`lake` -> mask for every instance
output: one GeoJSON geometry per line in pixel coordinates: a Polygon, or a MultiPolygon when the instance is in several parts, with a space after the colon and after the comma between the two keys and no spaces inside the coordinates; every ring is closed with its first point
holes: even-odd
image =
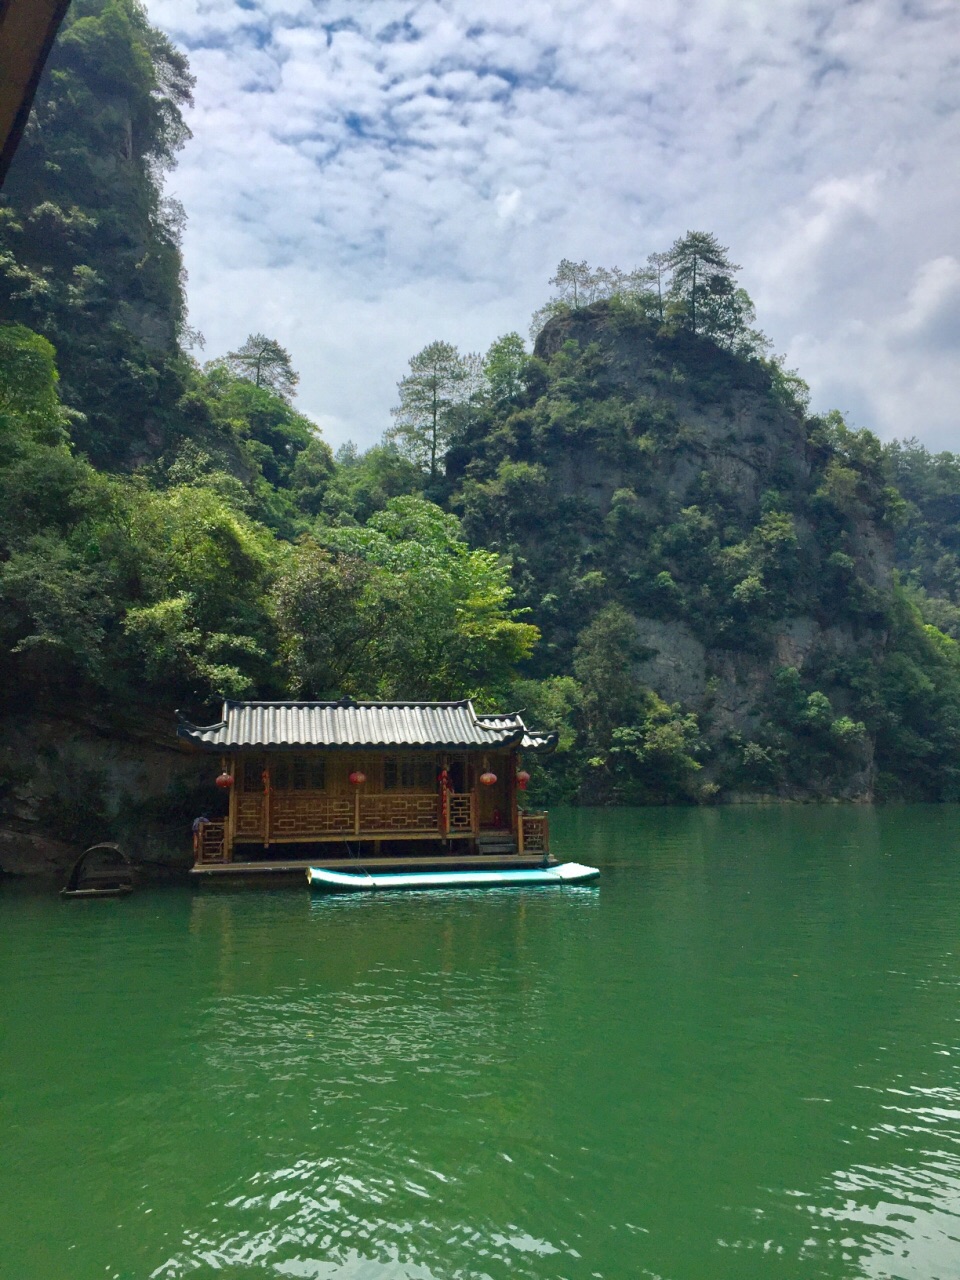
{"type": "Polygon", "coordinates": [[[793,807],[555,812],[554,852],[603,867],[598,887],[312,899],[305,888],[147,887],[126,900],[71,902],[9,881],[0,890],[0,1275],[16,1280],[176,1280],[180,1277],[294,1277],[309,1280],[633,1280],[755,1280],[857,1277],[956,1280],[960,1266],[960,808],[793,807]]]}

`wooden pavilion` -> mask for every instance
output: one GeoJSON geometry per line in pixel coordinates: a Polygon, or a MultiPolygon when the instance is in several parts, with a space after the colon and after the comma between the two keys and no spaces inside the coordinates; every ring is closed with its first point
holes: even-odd
{"type": "Polygon", "coordinates": [[[220,820],[199,819],[194,828],[195,874],[292,870],[314,865],[337,868],[363,861],[363,866],[427,865],[539,865],[550,858],[547,814],[523,810],[520,801],[529,776],[522,768],[521,752],[552,750],[557,736],[530,732],[519,715],[477,714],[471,702],[357,702],[347,698],[334,702],[225,702],[220,722],[200,727],[181,720],[177,733],[183,749],[219,756],[220,776],[215,780],[227,796],[227,814],[220,820]]]}

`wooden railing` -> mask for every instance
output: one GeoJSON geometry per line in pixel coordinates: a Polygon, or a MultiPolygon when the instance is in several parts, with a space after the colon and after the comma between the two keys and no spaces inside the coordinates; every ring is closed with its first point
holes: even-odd
{"type": "Polygon", "coordinates": [[[547,812],[520,812],[519,817],[518,848],[519,853],[541,853],[545,855],[549,853],[549,821],[547,812]]]}
{"type": "Polygon", "coordinates": [[[476,830],[476,802],[472,793],[447,793],[446,823],[441,820],[441,798],[435,793],[357,793],[345,795],[330,795],[314,792],[274,792],[269,795],[269,828],[267,832],[266,797],[261,793],[240,793],[235,797],[236,814],[235,837],[243,841],[305,841],[325,837],[389,837],[393,835],[469,835],[476,830]]]}
{"type": "Polygon", "coordinates": [[[319,835],[354,835],[355,821],[355,805],[353,796],[329,796],[306,793],[273,793],[270,798],[270,837],[294,840],[319,835]]]}
{"type": "Polygon", "coordinates": [[[440,831],[439,798],[436,794],[415,794],[401,795],[389,794],[364,794],[359,797],[359,820],[356,834],[376,833],[391,834],[435,834],[440,831]]]}
{"type": "Polygon", "coordinates": [[[227,862],[225,834],[225,824],[221,822],[207,822],[200,825],[194,835],[194,847],[195,861],[197,865],[209,865],[227,862]]]}
{"type": "Polygon", "coordinates": [[[448,831],[452,834],[470,834],[476,830],[475,817],[475,799],[472,793],[447,793],[447,817],[448,831]]]}
{"type": "MultiPolygon", "coordinates": [[[[270,832],[265,833],[265,797],[259,793],[237,795],[235,836],[244,842],[304,841],[328,838],[388,838],[392,836],[464,836],[476,834],[477,798],[471,793],[447,793],[445,822],[441,821],[440,798],[434,793],[328,795],[303,792],[271,794],[269,808],[270,832]]],[[[202,825],[193,837],[196,865],[212,865],[229,861],[225,822],[212,822],[202,825]]],[[[519,854],[549,854],[549,824],[546,812],[520,812],[516,846],[519,854]]]]}

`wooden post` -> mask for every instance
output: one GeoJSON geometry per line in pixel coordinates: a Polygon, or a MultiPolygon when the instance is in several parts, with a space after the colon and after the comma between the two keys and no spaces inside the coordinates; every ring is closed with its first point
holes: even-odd
{"type": "Polygon", "coordinates": [[[360,832],[360,786],[354,787],[354,832],[355,836],[359,836],[360,832]]]}
{"type": "Polygon", "coordinates": [[[465,787],[470,797],[471,833],[475,838],[479,833],[479,807],[477,789],[477,769],[473,760],[467,755],[464,762],[464,773],[465,787]]]}
{"type": "Polygon", "coordinates": [[[269,847],[270,843],[271,799],[271,786],[269,760],[264,764],[263,777],[264,794],[263,817],[263,841],[264,847],[269,847]]]}
{"type": "Polygon", "coordinates": [[[515,834],[519,834],[518,800],[516,775],[519,767],[517,754],[514,750],[508,757],[508,767],[509,771],[507,781],[511,831],[515,834]]]}
{"type": "Polygon", "coordinates": [[[237,787],[237,770],[235,757],[230,757],[229,764],[229,772],[234,784],[229,788],[228,807],[228,813],[224,829],[224,859],[227,863],[232,861],[233,848],[236,826],[238,800],[236,795],[237,787]]]}
{"type": "Polygon", "coordinates": [[[524,831],[523,816],[519,814],[517,831],[518,839],[518,853],[522,855],[524,852],[524,831]]]}

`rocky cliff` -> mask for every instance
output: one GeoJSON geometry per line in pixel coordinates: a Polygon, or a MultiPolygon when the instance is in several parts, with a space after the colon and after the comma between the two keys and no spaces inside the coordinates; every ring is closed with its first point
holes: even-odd
{"type": "Polygon", "coordinates": [[[173,716],[142,707],[135,715],[106,717],[102,715],[9,714],[2,719],[4,747],[0,756],[0,875],[62,875],[88,843],[116,839],[130,856],[157,872],[186,869],[191,863],[191,820],[219,801],[211,785],[211,762],[177,750],[173,716]]]}
{"type": "Polygon", "coordinates": [[[876,681],[898,667],[912,643],[923,647],[922,629],[898,598],[893,571],[893,533],[899,497],[884,482],[879,444],[869,432],[852,432],[838,415],[814,417],[776,363],[733,354],[689,332],[672,332],[606,302],[553,318],[538,337],[533,381],[535,395],[499,422],[480,424],[457,459],[460,502],[474,538],[509,553],[517,566],[517,587],[544,634],[540,672],[583,669],[584,629],[613,605],[627,613],[633,632],[623,654],[639,684],[696,721],[702,739],[695,792],[728,800],[769,797],[871,800],[878,794],[909,794],[896,779],[895,732],[876,681]]]}

